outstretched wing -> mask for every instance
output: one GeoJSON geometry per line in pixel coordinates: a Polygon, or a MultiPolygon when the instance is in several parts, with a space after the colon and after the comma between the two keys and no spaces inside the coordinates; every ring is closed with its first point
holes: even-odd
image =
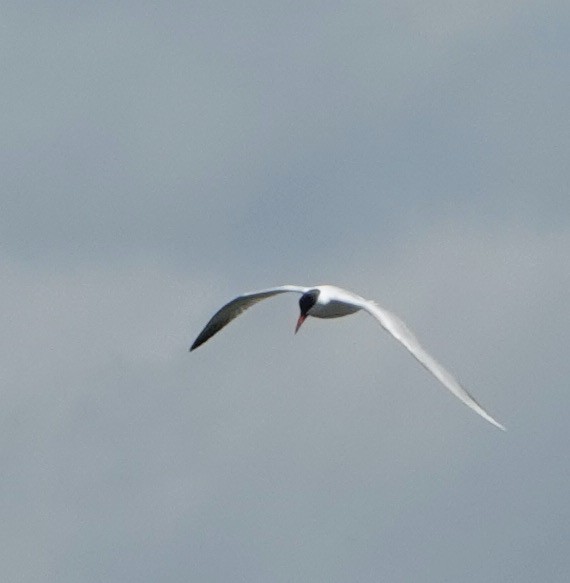
{"type": "Polygon", "coordinates": [[[500,429],[505,430],[505,427],[498,422],[478,404],[475,400],[446,369],[433,358],[421,345],[418,340],[401,319],[371,301],[362,302],[362,308],[376,318],[387,331],[410,351],[412,355],[450,391],[464,403],[485,419],[500,429]]]}
{"type": "Polygon", "coordinates": [[[198,347],[209,339],[215,334],[250,307],[255,304],[265,299],[275,295],[288,292],[305,293],[309,288],[291,285],[284,285],[278,287],[247,293],[240,296],[232,300],[217,311],[204,328],[192,345],[190,351],[198,347]]]}

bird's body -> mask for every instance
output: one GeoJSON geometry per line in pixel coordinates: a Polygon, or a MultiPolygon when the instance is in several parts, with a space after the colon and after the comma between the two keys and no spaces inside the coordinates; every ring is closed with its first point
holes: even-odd
{"type": "Polygon", "coordinates": [[[228,303],[215,313],[194,342],[190,350],[194,350],[209,339],[226,325],[254,304],[269,297],[283,293],[292,292],[302,294],[299,303],[301,312],[295,329],[296,333],[308,316],[326,319],[346,316],[364,310],[370,314],[430,372],[449,390],[462,401],[485,419],[502,430],[506,429],[480,406],[474,399],[445,368],[429,355],[403,321],[371,300],[367,300],[352,292],[335,286],[323,285],[308,287],[285,285],[240,295],[228,303]]]}
{"type": "Polygon", "coordinates": [[[359,296],[348,291],[340,288],[328,285],[321,285],[309,289],[315,289],[319,290],[317,301],[306,313],[311,316],[324,319],[341,317],[355,313],[362,309],[360,303],[366,300],[359,296]]]}

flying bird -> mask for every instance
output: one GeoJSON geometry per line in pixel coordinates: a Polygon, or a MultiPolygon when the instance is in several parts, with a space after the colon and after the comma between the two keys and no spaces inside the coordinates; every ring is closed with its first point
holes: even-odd
{"type": "Polygon", "coordinates": [[[280,294],[290,292],[301,294],[299,301],[300,313],[295,329],[296,334],[308,316],[320,318],[335,318],[349,315],[363,310],[372,316],[397,340],[430,372],[450,391],[464,403],[489,422],[500,429],[506,429],[477,403],[475,399],[465,390],[455,378],[424,349],[405,323],[396,316],[373,301],[365,299],[354,293],[335,286],[325,285],[306,287],[291,285],[284,285],[263,290],[246,293],[237,297],[219,309],[209,321],[191,346],[190,351],[196,349],[251,306],[267,298],[280,294]]]}

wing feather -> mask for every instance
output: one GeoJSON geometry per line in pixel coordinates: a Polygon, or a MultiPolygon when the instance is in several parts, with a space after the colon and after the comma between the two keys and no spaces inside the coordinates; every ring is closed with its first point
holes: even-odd
{"type": "Polygon", "coordinates": [[[283,293],[290,292],[303,293],[310,289],[301,286],[285,285],[277,287],[246,293],[230,301],[217,311],[204,328],[191,346],[190,351],[195,349],[208,340],[219,331],[253,305],[267,298],[283,293]]]}
{"type": "Polygon", "coordinates": [[[386,330],[404,346],[408,349],[413,356],[450,391],[464,403],[489,422],[504,431],[505,427],[495,420],[461,385],[452,375],[423,348],[416,337],[403,321],[393,314],[371,301],[362,302],[362,308],[379,321],[382,327],[386,330]]]}

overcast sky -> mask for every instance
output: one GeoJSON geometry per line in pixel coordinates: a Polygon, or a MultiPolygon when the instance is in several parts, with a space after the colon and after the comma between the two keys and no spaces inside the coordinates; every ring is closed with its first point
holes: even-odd
{"type": "Polygon", "coordinates": [[[3,356],[0,419],[0,562],[5,580],[21,583],[229,582],[566,582],[570,571],[570,357],[570,112],[570,7],[566,1],[285,1],[203,2],[2,2],[0,144],[3,162],[0,228],[0,340],[3,356]],[[258,305],[193,354],[186,351],[214,310],[240,292],[287,283],[343,285],[395,311],[509,431],[500,432],[455,399],[366,314],[333,321],[309,320],[294,337],[298,297],[279,297],[258,305]]]}

